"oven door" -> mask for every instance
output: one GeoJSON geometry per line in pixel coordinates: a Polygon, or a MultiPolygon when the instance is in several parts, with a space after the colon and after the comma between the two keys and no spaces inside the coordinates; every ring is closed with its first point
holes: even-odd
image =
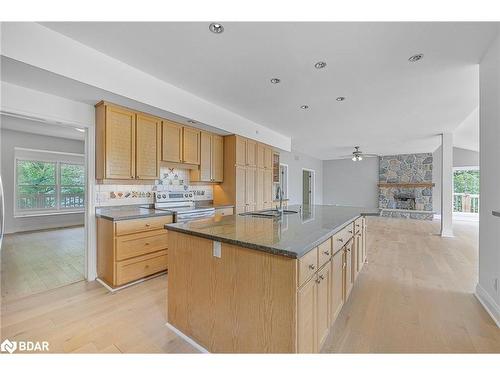
{"type": "Polygon", "coordinates": [[[208,211],[204,210],[204,211],[184,213],[180,212],[181,213],[176,213],[175,218],[175,222],[179,223],[180,222],[185,222],[198,219],[207,218],[215,216],[215,210],[208,211]]]}

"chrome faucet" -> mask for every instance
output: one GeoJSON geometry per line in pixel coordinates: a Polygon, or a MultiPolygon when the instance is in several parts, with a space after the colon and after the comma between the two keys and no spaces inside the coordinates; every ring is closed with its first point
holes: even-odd
{"type": "Polygon", "coordinates": [[[278,186],[277,189],[277,194],[279,198],[279,207],[278,212],[282,214],[283,214],[283,192],[280,186],[278,186]]]}

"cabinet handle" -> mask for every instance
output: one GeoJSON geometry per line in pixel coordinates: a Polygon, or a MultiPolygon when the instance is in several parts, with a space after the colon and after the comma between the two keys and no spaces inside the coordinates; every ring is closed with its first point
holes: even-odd
{"type": "Polygon", "coordinates": [[[151,244],[147,242],[146,241],[145,246],[149,246],[151,244]]]}
{"type": "Polygon", "coordinates": [[[344,241],[342,238],[338,238],[337,241],[341,242],[345,242],[344,241]]]}
{"type": "Polygon", "coordinates": [[[320,274],[319,279],[324,280],[324,276],[322,274],[321,276],[320,274]]]}
{"type": "Polygon", "coordinates": [[[146,227],[150,227],[150,224],[145,224],[146,227]]]}
{"type": "Polygon", "coordinates": [[[327,251],[324,251],[323,253],[328,256],[329,255],[331,254],[327,251]]]}
{"type": "Polygon", "coordinates": [[[312,271],[313,270],[315,269],[315,266],[312,264],[310,264],[309,267],[312,271]]]}
{"type": "Polygon", "coordinates": [[[319,283],[320,285],[321,281],[320,279],[316,279],[315,281],[318,285],[319,283]]]}
{"type": "Polygon", "coordinates": [[[351,234],[354,232],[351,230],[347,231],[351,234]]]}

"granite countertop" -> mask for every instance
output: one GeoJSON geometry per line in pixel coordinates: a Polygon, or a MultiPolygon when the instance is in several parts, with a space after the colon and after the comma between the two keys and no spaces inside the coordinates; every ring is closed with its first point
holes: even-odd
{"type": "MultiPolygon", "coordinates": [[[[380,210],[352,207],[320,205],[315,205],[309,210],[296,214],[284,215],[282,219],[264,218],[249,216],[235,215],[194,220],[189,222],[170,224],[165,225],[166,229],[253,249],[294,258],[299,258],[340,230],[346,225],[362,215],[378,215],[380,210]]],[[[286,209],[299,211],[300,206],[292,205],[286,209]]]]}
{"type": "Polygon", "coordinates": [[[153,208],[148,208],[143,205],[142,206],[134,205],[129,206],[123,206],[101,207],[96,209],[96,217],[98,217],[114,221],[137,219],[152,217],[167,216],[173,215],[173,213],[168,211],[162,210],[156,210],[153,208]]]}

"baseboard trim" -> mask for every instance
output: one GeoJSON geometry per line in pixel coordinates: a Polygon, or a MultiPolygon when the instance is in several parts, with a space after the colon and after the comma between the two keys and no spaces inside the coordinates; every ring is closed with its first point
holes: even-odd
{"type": "Polygon", "coordinates": [[[202,353],[210,353],[207,349],[188,336],[178,329],[171,324],[167,322],[166,326],[176,334],[183,339],[202,353]]]}
{"type": "Polygon", "coordinates": [[[479,301],[500,329],[500,308],[493,299],[479,283],[476,286],[476,290],[474,294],[479,301]]]}
{"type": "Polygon", "coordinates": [[[113,288],[110,286],[105,282],[99,278],[94,279],[112,293],[129,287],[145,281],[158,277],[167,273],[167,271],[162,271],[164,272],[157,273],[153,275],[135,281],[125,285],[115,288],[113,288]]]}

